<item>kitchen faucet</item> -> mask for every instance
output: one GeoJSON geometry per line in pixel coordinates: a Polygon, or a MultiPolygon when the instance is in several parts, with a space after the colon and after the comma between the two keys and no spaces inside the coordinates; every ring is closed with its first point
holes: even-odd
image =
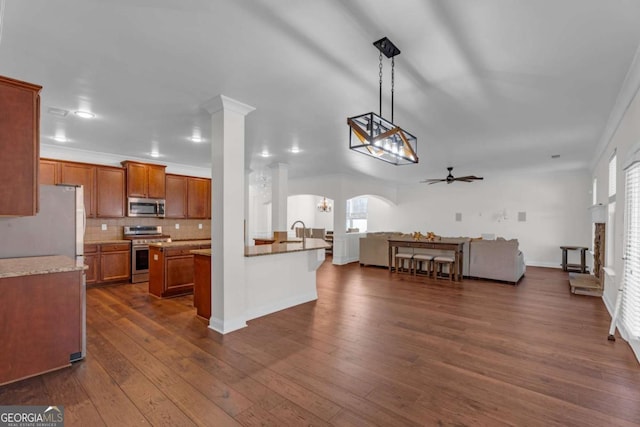
{"type": "Polygon", "coordinates": [[[303,248],[305,248],[306,242],[306,227],[303,221],[299,220],[298,220],[294,222],[291,227],[291,230],[294,230],[295,225],[298,223],[302,224],[302,240],[303,248]]]}

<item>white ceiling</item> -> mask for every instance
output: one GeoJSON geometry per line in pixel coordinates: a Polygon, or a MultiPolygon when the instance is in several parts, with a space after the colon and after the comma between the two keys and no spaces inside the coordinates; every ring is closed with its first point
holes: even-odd
{"type": "MultiPolygon", "coordinates": [[[[0,0],[4,7],[0,45],[0,74],[42,85],[42,143],[201,167],[210,167],[209,140],[197,145],[188,139],[197,128],[208,138],[211,120],[200,105],[220,93],[257,108],[247,118],[246,166],[257,171],[274,162],[288,163],[290,178],[337,173],[360,173],[406,183],[447,175],[445,166],[455,166],[454,175],[483,174],[507,170],[541,170],[586,168],[592,157],[640,41],[640,2],[636,0],[404,0],[395,2],[378,0],[253,0],[0,0]],[[386,35],[403,51],[396,59],[395,122],[418,137],[419,165],[396,167],[348,150],[347,117],[378,110],[378,51],[371,43],[386,35]],[[68,110],[91,109],[97,117],[88,121],[71,115],[62,119],[47,113],[49,106],[68,110]],[[70,141],[60,144],[51,138],[62,131],[70,141]],[[148,156],[154,147],[162,156],[156,160],[148,156]],[[296,144],[302,151],[296,155],[287,151],[296,144]],[[258,155],[265,149],[273,155],[267,159],[258,155]]],[[[389,63],[385,61],[383,116],[389,117],[389,63]]]]}

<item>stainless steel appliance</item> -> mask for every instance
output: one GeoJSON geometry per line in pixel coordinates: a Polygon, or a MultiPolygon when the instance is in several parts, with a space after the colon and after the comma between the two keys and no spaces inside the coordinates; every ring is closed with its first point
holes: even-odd
{"type": "Polygon", "coordinates": [[[131,282],[136,283],[148,281],[149,275],[149,243],[168,242],[172,241],[170,236],[162,235],[162,226],[124,226],[124,238],[132,241],[131,258],[131,282]]]}
{"type": "MultiPolygon", "coordinates": [[[[0,258],[33,257],[37,256],[62,255],[75,259],[77,263],[84,264],[84,234],[86,223],[83,190],[82,186],[60,185],[56,186],[40,185],[39,212],[36,216],[22,217],[0,218],[0,258]]],[[[81,352],[72,354],[70,358],[72,362],[84,358],[86,353],[86,281],[83,273],[81,292],[81,323],[82,345],[81,352]]]]}
{"type": "Polygon", "coordinates": [[[165,199],[158,199],[136,198],[128,197],[127,216],[132,217],[165,217],[165,199]]]}

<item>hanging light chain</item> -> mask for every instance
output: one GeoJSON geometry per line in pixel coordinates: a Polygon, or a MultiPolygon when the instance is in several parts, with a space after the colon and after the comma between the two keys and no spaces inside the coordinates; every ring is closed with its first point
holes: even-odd
{"type": "Polygon", "coordinates": [[[391,121],[393,124],[394,120],[394,77],[395,61],[395,57],[392,57],[391,78],[391,121]]]}
{"type": "Polygon", "coordinates": [[[382,77],[383,73],[382,71],[383,67],[382,58],[382,52],[380,52],[379,57],[379,115],[382,116],[382,77]]]}

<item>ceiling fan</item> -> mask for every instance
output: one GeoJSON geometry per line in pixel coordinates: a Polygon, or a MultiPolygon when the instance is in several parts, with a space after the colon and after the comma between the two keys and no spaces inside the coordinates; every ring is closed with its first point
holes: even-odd
{"type": "Polygon", "coordinates": [[[453,167],[447,167],[448,173],[447,177],[443,179],[428,179],[421,181],[421,183],[436,184],[434,183],[445,182],[448,184],[450,184],[455,181],[467,182],[471,182],[475,180],[483,180],[483,177],[469,176],[457,177],[457,178],[452,175],[452,171],[453,167]]]}

